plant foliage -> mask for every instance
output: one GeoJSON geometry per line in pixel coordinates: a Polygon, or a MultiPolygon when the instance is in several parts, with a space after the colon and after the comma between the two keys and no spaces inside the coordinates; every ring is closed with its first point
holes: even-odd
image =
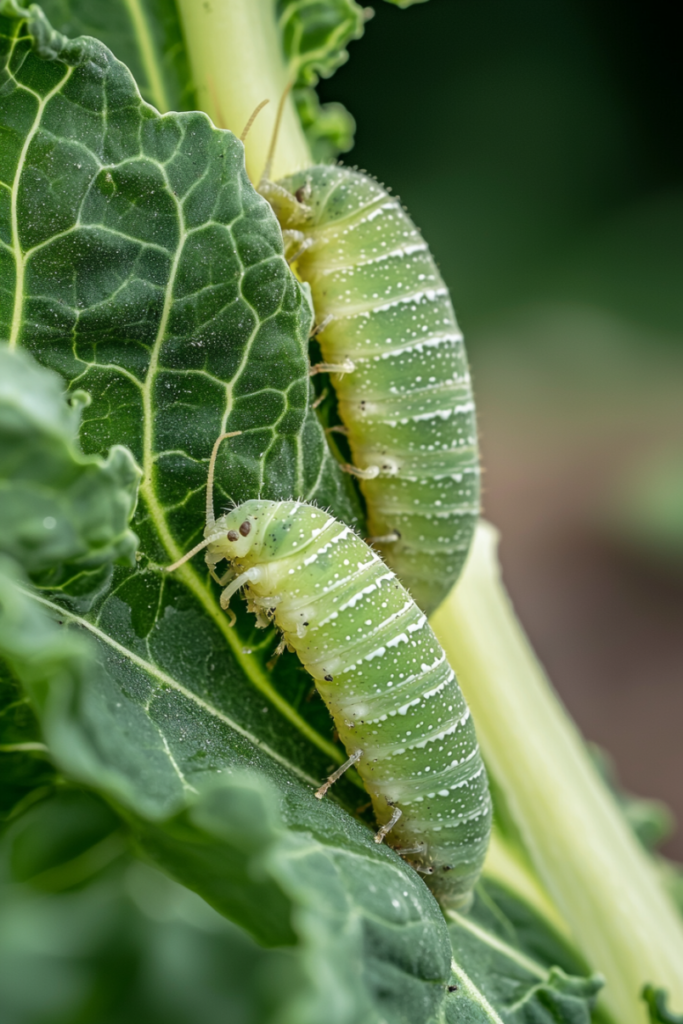
{"type": "MultiPolygon", "coordinates": [[[[220,505],[256,496],[297,497],[322,504],[353,526],[363,518],[356,494],[335,464],[311,405],[307,346],[312,317],[307,293],[287,267],[278,222],[246,177],[242,144],[198,113],[160,113],[142,99],[132,74],[99,39],[56,32],[40,9],[2,0],[0,10],[0,291],[0,466],[3,531],[0,560],[0,767],[6,835],[2,849],[15,884],[9,907],[32,907],[28,884],[56,893],[86,884],[123,922],[140,914],[120,887],[124,872],[152,883],[130,854],[152,863],[268,947],[289,952],[256,954],[241,931],[214,929],[216,950],[248,950],[284,978],[278,999],[244,988],[265,1021],[319,1024],[475,1022],[588,1022],[600,983],[551,927],[516,895],[482,882],[471,916],[445,919],[422,880],[394,851],[376,844],[360,810],[367,797],[348,776],[336,789],[336,798],[318,802],[312,789],[342,757],[327,713],[293,655],[269,665],[276,639],[241,610],[232,630],[199,556],[171,577],[162,570],[202,537],[208,454],[221,430],[242,431],[220,454],[215,491],[220,505]]],[[[163,40],[144,50],[122,8],[62,3],[59,25],[116,37],[152,99],[155,86],[143,63],[154,52],[163,64],[169,96],[186,95],[181,59],[163,40]]],[[[309,23],[298,44],[304,83],[338,65],[345,29],[330,49],[309,23]]],[[[87,969],[97,975],[122,930],[103,928],[87,969]]],[[[281,4],[290,19],[321,10],[354,10],[347,4],[281,4]]],[[[136,6],[158,26],[169,25],[170,7],[136,6]]],[[[105,993],[101,1021],[116,1001],[105,993]]]]}

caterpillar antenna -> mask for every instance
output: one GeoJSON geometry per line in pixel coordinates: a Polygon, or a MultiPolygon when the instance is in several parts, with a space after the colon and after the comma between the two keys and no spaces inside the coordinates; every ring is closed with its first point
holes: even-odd
{"type": "Polygon", "coordinates": [[[221,433],[214,444],[210,461],[207,481],[206,504],[206,525],[209,526],[215,524],[215,518],[213,498],[213,489],[215,466],[218,450],[222,441],[227,438],[237,436],[243,432],[240,431],[221,433]]]}
{"type": "Polygon", "coordinates": [[[270,145],[265,165],[259,182],[259,186],[264,179],[268,180],[270,176],[275,153],[278,135],[284,110],[285,103],[294,83],[291,81],[286,85],[279,102],[276,118],[270,145]]]}
{"type": "Polygon", "coordinates": [[[251,114],[240,136],[240,141],[244,144],[249,133],[260,111],[270,102],[269,99],[264,99],[257,105],[251,114]]]}

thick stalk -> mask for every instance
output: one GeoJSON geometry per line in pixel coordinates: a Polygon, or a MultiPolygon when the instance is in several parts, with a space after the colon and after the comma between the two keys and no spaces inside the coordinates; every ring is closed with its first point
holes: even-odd
{"type": "Polygon", "coordinates": [[[642,1024],[648,1018],[639,992],[646,982],[668,989],[672,1009],[683,1011],[683,922],[662,888],[653,865],[627,825],[610,792],[593,765],[580,735],[552,690],[518,622],[501,580],[496,554],[497,531],[482,522],[460,582],[431,620],[452,664],[474,717],[484,756],[506,798],[538,874],[569,925],[576,944],[593,967],[606,976],[604,1007],[621,1024],[642,1024]]]}
{"type": "MultiPolygon", "coordinates": [[[[278,105],[289,81],[275,14],[275,0],[177,0],[195,85],[201,108],[207,112],[217,126],[227,128],[240,136],[251,114],[262,100],[270,100],[250,129],[246,145],[247,172],[256,184],[264,170],[273,133],[278,105]]],[[[271,176],[273,180],[310,166],[313,162],[293,102],[288,98],[284,109],[271,176]]]]}

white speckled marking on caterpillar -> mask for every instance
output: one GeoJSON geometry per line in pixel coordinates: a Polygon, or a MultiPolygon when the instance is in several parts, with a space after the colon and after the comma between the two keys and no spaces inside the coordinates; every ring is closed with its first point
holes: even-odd
{"type": "Polygon", "coordinates": [[[487,850],[491,819],[489,790],[472,720],[454,674],[423,612],[376,552],[352,530],[321,509],[296,501],[249,500],[215,521],[210,497],[217,441],[209,474],[205,539],[190,555],[204,547],[211,574],[223,585],[231,579],[221,598],[223,608],[239,588],[262,625],[274,621],[313,679],[334,720],[339,736],[370,793],[380,832],[395,818],[387,839],[422,874],[444,907],[466,907],[487,850]],[[229,560],[230,572],[220,580],[214,569],[223,558],[229,560]]]}
{"type": "Polygon", "coordinates": [[[479,470],[474,403],[463,340],[446,287],[426,244],[398,200],[367,175],[344,167],[316,166],[274,184],[263,180],[259,188],[278,215],[298,276],[310,285],[324,362],[314,372],[329,369],[355,464],[343,467],[357,476],[368,506],[368,530],[387,561],[424,611],[434,610],[455,582],[468,552],[479,509],[479,470]],[[351,364],[354,371],[335,375],[333,370],[351,364]]]}

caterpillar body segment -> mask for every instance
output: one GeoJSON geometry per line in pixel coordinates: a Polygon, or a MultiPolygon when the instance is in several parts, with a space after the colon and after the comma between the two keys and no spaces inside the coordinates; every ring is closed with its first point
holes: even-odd
{"type": "Polygon", "coordinates": [[[317,166],[276,183],[262,182],[261,189],[278,216],[299,277],[310,286],[317,321],[324,324],[318,335],[324,361],[335,366],[350,362],[354,371],[331,377],[367,505],[369,533],[378,537],[399,536],[398,540],[378,544],[382,553],[423,610],[430,612],[438,605],[458,577],[471,543],[479,508],[479,465],[474,404],[464,344],[447,290],[427,246],[400,203],[372,178],[344,167],[317,166]]]}
{"type": "Polygon", "coordinates": [[[262,626],[274,621],[313,679],[334,720],[336,728],[371,797],[380,830],[396,819],[387,839],[420,871],[444,907],[467,907],[486,852],[490,830],[491,808],[487,781],[470,714],[452,670],[424,614],[382,559],[354,531],[320,509],[300,502],[247,501],[216,521],[209,520],[205,533],[206,559],[214,578],[218,562],[228,558],[232,578],[221,599],[223,608],[239,588],[262,626]]]}

